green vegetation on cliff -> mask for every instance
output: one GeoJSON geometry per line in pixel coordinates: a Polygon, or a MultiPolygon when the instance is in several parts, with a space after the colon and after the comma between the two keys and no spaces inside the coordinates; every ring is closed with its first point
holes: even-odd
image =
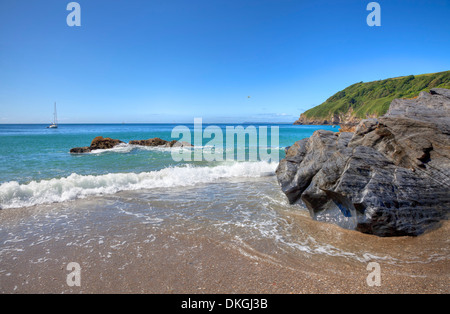
{"type": "Polygon", "coordinates": [[[361,82],[352,85],[334,95],[321,104],[305,112],[304,116],[309,119],[328,119],[336,114],[340,115],[345,114],[352,110],[352,116],[359,118],[365,118],[368,116],[379,116],[386,113],[393,99],[400,98],[413,98],[419,95],[420,91],[428,91],[432,88],[450,88],[450,71],[436,73],[419,75],[413,75],[365,83],[361,82]]]}

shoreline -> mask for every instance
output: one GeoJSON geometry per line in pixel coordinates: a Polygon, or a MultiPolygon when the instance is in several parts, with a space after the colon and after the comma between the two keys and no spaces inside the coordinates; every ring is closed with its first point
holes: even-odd
{"type": "MultiPolygon", "coordinates": [[[[450,229],[450,222],[444,221],[441,227],[418,237],[381,238],[343,229],[334,225],[313,221],[305,211],[280,207],[276,214],[283,225],[277,227],[279,232],[288,231],[293,239],[284,239],[284,233],[259,238],[243,233],[248,227],[220,225],[205,212],[208,200],[196,204],[199,212],[191,213],[190,204],[171,215],[172,205],[179,201],[176,194],[188,191],[192,194],[203,193],[210,184],[203,187],[193,187],[164,195],[164,190],[123,192],[114,195],[100,196],[63,203],[0,211],[3,227],[0,231],[3,240],[0,244],[0,293],[178,293],[182,294],[223,293],[273,293],[277,294],[318,293],[449,293],[448,282],[449,261],[447,236],[450,229]],[[366,282],[368,262],[375,260],[381,265],[381,287],[369,287],[366,282]],[[69,287],[66,282],[67,273],[66,267],[69,262],[78,262],[81,267],[81,287],[69,287]],[[153,206],[153,217],[147,213],[150,202],[153,206]],[[278,242],[289,241],[288,246],[278,242]]],[[[228,185],[223,183],[216,187],[223,191],[228,185]]],[[[256,180],[257,184],[270,187],[268,183],[256,180]]]]}

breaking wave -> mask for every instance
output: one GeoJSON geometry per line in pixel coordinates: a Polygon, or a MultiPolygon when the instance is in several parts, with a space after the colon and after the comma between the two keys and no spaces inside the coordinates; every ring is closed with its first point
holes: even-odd
{"type": "Polygon", "coordinates": [[[197,184],[217,182],[217,180],[229,178],[256,178],[275,174],[274,173],[278,163],[258,162],[237,162],[210,167],[198,167],[190,165],[166,168],[156,171],[136,173],[111,173],[103,175],[81,175],[74,173],[67,177],[32,182],[25,184],[20,184],[16,181],[7,182],[0,185],[0,209],[27,207],[42,204],[68,201],[93,195],[112,194],[120,191],[172,187],[193,186],[197,184]]]}

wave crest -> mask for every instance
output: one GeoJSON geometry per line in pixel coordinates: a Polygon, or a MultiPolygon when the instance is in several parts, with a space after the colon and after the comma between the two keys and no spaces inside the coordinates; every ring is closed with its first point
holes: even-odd
{"type": "Polygon", "coordinates": [[[229,178],[261,177],[274,174],[278,163],[258,162],[239,162],[211,167],[182,166],[166,168],[156,171],[137,173],[111,173],[103,175],[81,175],[74,173],[67,177],[32,182],[25,184],[20,184],[15,181],[7,182],[0,185],[0,209],[27,207],[36,205],[67,201],[92,195],[113,194],[120,191],[157,188],[191,186],[198,184],[215,182],[220,179],[229,178]]]}

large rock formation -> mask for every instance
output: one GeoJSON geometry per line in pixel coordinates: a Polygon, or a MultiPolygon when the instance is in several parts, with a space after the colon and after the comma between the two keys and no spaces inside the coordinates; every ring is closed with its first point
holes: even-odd
{"type": "Polygon", "coordinates": [[[286,158],[281,161],[276,172],[283,191],[291,203],[303,202],[314,219],[335,223],[347,228],[382,236],[418,235],[435,226],[443,219],[447,219],[450,209],[450,90],[442,89],[432,89],[430,94],[424,92],[416,99],[398,99],[393,101],[387,114],[377,119],[369,119],[361,121],[354,133],[345,132],[317,131],[309,138],[298,141],[287,150],[286,158]]]}

